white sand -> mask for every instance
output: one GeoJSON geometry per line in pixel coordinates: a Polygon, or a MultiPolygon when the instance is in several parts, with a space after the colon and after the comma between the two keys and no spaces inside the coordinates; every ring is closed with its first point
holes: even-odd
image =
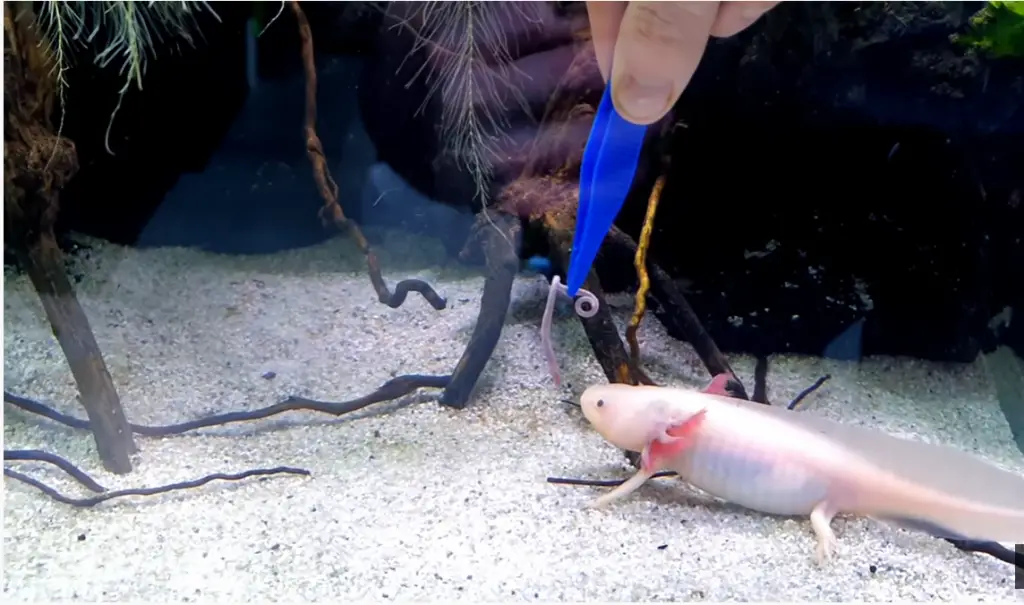
{"type": "MultiPolygon", "coordinates": [[[[93,509],[75,510],[11,479],[4,482],[4,592],[7,599],[42,601],[68,599],[153,601],[326,599],[592,600],[1015,600],[1012,568],[986,556],[961,553],[942,541],[863,519],[836,519],[841,551],[829,569],[820,571],[811,561],[814,541],[807,522],[735,510],[671,482],[647,486],[628,500],[600,512],[582,508],[598,490],[546,484],[547,475],[612,478],[629,472],[622,454],[589,430],[578,412],[556,401],[604,379],[578,324],[565,309],[555,327],[557,350],[570,389],[553,388],[538,347],[544,291],[540,278],[518,280],[507,328],[468,410],[454,412],[428,400],[338,420],[305,413],[163,439],[140,438],[136,472],[126,477],[109,476],[99,466],[91,436],[5,407],[5,448],[44,448],[74,460],[110,488],[153,485],[257,467],[292,465],[312,470],[312,477],[211,484],[189,492],[112,501],[93,509]]],[[[339,401],[368,393],[397,373],[448,373],[457,362],[475,322],[483,278],[456,267],[437,269],[438,251],[415,251],[408,239],[395,235],[383,253],[389,283],[419,274],[440,286],[451,307],[438,313],[417,295],[396,311],[377,303],[358,256],[344,239],[275,257],[229,258],[177,249],[129,251],[97,242],[78,290],[132,422],[151,424],[177,422],[220,411],[266,406],[292,394],[339,401]],[[414,257],[423,264],[396,263],[414,257]]],[[[781,404],[828,370],[836,377],[806,405],[814,413],[953,444],[1011,469],[1024,469],[980,364],[963,367],[884,358],[850,366],[796,358],[773,358],[769,378],[770,396],[781,404]]],[[[4,387],[82,416],[72,378],[26,277],[5,278],[4,387]]],[[[647,319],[641,329],[646,365],[660,383],[697,386],[707,379],[688,347],[667,337],[656,320],[647,319]]],[[[70,494],[87,494],[52,468],[19,462],[22,469],[70,494]]],[[[750,388],[753,360],[737,357],[733,363],[750,388]]],[[[616,315],[623,328],[631,303],[616,297],[616,315]]]]}

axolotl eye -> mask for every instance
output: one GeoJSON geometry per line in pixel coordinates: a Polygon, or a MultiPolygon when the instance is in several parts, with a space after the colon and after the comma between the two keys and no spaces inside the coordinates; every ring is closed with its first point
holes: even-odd
{"type": "Polygon", "coordinates": [[[596,403],[596,407],[603,407],[604,403],[605,402],[601,399],[598,399],[596,403]]]}

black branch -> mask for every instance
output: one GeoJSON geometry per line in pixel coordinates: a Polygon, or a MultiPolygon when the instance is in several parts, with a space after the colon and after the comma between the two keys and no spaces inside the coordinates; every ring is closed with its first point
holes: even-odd
{"type": "Polygon", "coordinates": [[[39,450],[5,450],[3,454],[4,461],[32,461],[45,462],[56,466],[72,477],[86,488],[95,493],[105,492],[107,490],[86,473],[67,460],[55,454],[39,450]]]}
{"type": "MultiPolygon", "coordinates": [[[[55,500],[64,504],[82,508],[92,507],[111,499],[132,496],[147,496],[198,487],[215,480],[236,481],[251,477],[284,474],[310,476],[310,472],[304,469],[282,466],[268,469],[254,469],[232,474],[224,473],[214,473],[198,479],[149,488],[131,488],[122,490],[108,491],[97,483],[96,487],[100,488],[98,495],[86,498],[74,498],[67,496],[31,477],[8,467],[4,467],[4,475],[34,487],[55,500]]],[[[76,473],[68,473],[80,480],[80,475],[88,476],[82,471],[76,468],[76,473]]],[[[5,462],[9,459],[5,450],[5,462]]],[[[72,466],[70,462],[64,461],[64,464],[72,466]]],[[[63,469],[65,465],[59,465],[63,469]]]]}
{"type": "MultiPolygon", "coordinates": [[[[179,434],[193,430],[239,422],[257,420],[291,411],[309,410],[339,416],[357,411],[370,405],[399,398],[419,388],[444,388],[450,380],[450,376],[420,375],[403,375],[390,380],[372,393],[352,400],[341,402],[328,402],[293,396],[279,403],[255,410],[223,413],[177,424],[154,426],[128,424],[133,433],[151,437],[159,437],[179,434]]],[[[27,412],[39,415],[76,429],[90,429],[89,421],[61,413],[46,405],[5,391],[3,400],[27,412]]]]}
{"type": "MultiPolygon", "coordinates": [[[[416,375],[403,375],[390,380],[374,392],[362,397],[342,402],[327,402],[292,396],[282,402],[256,410],[224,413],[172,425],[154,426],[128,424],[134,434],[152,437],[170,436],[197,429],[265,418],[290,411],[311,410],[338,416],[356,411],[373,404],[396,399],[422,387],[444,388],[450,381],[450,376],[416,375]]],[[[236,481],[250,477],[278,474],[295,474],[309,476],[309,472],[303,469],[284,467],[251,470],[236,474],[215,473],[195,480],[150,488],[136,488],[109,492],[91,477],[70,462],[54,454],[37,450],[4,450],[4,462],[36,461],[50,463],[60,468],[88,489],[100,495],[82,499],[69,497],[33,478],[5,466],[4,475],[35,487],[57,501],[77,507],[91,507],[112,498],[137,495],[144,496],[197,487],[214,480],[236,481]]],[[[89,421],[62,413],[37,401],[5,391],[4,401],[24,411],[42,416],[71,428],[87,430],[91,428],[89,421]]]]}
{"type": "Polygon", "coordinates": [[[465,408],[474,389],[501,336],[511,300],[512,287],[519,268],[519,257],[517,253],[521,239],[521,226],[518,218],[505,213],[485,210],[479,214],[473,235],[463,252],[464,256],[469,255],[473,246],[480,243],[486,264],[486,276],[477,320],[468,344],[440,398],[440,404],[457,409],[465,408]]]}

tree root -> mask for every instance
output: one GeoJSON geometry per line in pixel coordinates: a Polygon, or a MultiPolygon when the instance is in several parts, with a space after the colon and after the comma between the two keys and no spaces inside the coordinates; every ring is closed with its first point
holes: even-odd
{"type": "Polygon", "coordinates": [[[469,255],[472,246],[478,242],[483,250],[487,271],[477,320],[468,344],[440,398],[440,404],[457,409],[464,409],[476,385],[500,338],[511,300],[511,291],[519,266],[518,250],[521,239],[521,225],[519,219],[506,213],[484,210],[478,217],[473,236],[464,249],[462,257],[469,255]]]}
{"type": "Polygon", "coordinates": [[[79,499],[66,496],[36,479],[5,466],[4,475],[32,486],[59,502],[76,507],[92,507],[105,501],[116,498],[137,495],[147,496],[198,487],[215,480],[237,481],[250,477],[283,474],[310,476],[309,470],[283,466],[265,469],[254,469],[234,474],[216,473],[194,480],[147,488],[132,488],[121,490],[109,491],[86,473],[62,457],[45,452],[34,450],[4,450],[4,461],[39,461],[54,464],[71,476],[83,486],[100,495],[79,499]]]}
{"type": "MultiPolygon", "coordinates": [[[[255,410],[224,413],[176,424],[159,426],[149,426],[130,423],[129,427],[133,433],[149,437],[164,437],[203,428],[261,419],[291,411],[309,410],[337,416],[354,412],[373,404],[397,399],[419,388],[445,388],[451,380],[451,376],[417,375],[402,375],[388,381],[375,391],[362,397],[342,402],[328,402],[292,396],[279,403],[255,410]]],[[[41,403],[4,391],[4,401],[30,413],[40,415],[67,426],[78,429],[90,429],[89,421],[63,414],[41,403]]]]}
{"type": "Polygon", "coordinates": [[[754,374],[754,390],[750,400],[752,401],[764,404],[770,404],[767,393],[767,383],[768,361],[767,356],[759,355],[756,360],[754,374]]]}
{"type": "Polygon", "coordinates": [[[317,79],[311,30],[305,14],[297,0],[291,0],[289,4],[297,20],[301,43],[301,51],[305,77],[305,110],[304,129],[307,153],[313,168],[313,174],[320,194],[324,201],[324,205],[320,212],[320,218],[326,222],[326,216],[340,230],[351,237],[365,256],[370,279],[379,301],[392,308],[397,308],[402,305],[410,291],[419,292],[435,310],[443,310],[447,303],[427,282],[416,279],[407,279],[399,282],[392,294],[383,278],[376,255],[356,222],[346,217],[338,201],[338,186],[331,176],[321,141],[316,130],[317,102],[317,79]]]}
{"type": "Polygon", "coordinates": [[[637,331],[646,309],[646,297],[651,284],[646,267],[646,261],[647,251],[649,247],[654,220],[666,177],[663,175],[658,177],[649,198],[647,209],[636,252],[634,264],[639,280],[639,284],[635,299],[635,309],[626,331],[626,338],[630,348],[630,356],[632,365],[636,368],[640,368],[639,353],[639,344],[637,338],[637,331]]]}
{"type": "Polygon", "coordinates": [[[51,328],[67,361],[89,418],[100,459],[107,470],[121,475],[132,471],[131,456],[137,449],[128,427],[123,407],[85,313],[68,278],[53,229],[59,211],[58,192],[79,168],[74,143],[54,134],[50,118],[55,95],[54,64],[46,45],[37,38],[37,25],[30,7],[15,8],[8,2],[4,7],[4,27],[6,42],[4,60],[5,125],[4,132],[4,195],[5,235],[25,269],[40,300],[51,328]]]}
{"type": "MultiPolygon", "coordinates": [[[[150,437],[162,437],[179,434],[197,429],[265,418],[290,411],[311,410],[338,416],[356,411],[373,404],[397,399],[419,388],[445,388],[451,380],[450,376],[404,375],[389,380],[374,392],[359,398],[343,402],[327,402],[292,396],[282,402],[256,410],[224,413],[176,424],[157,426],[128,424],[132,433],[150,437]]],[[[99,496],[83,499],[70,498],[26,475],[5,467],[5,475],[33,486],[60,502],[79,507],[90,507],[112,498],[134,495],[149,495],[200,486],[213,480],[237,480],[252,476],[284,473],[309,475],[309,471],[287,467],[251,470],[235,475],[217,473],[196,480],[153,488],[141,488],[107,492],[100,484],[69,462],[51,453],[29,450],[5,450],[4,461],[36,460],[55,464],[91,491],[104,493],[99,496]]],[[[72,428],[90,430],[90,421],[64,414],[39,402],[4,391],[4,401],[24,411],[42,416],[72,428]]]]}
{"type": "MultiPolygon", "coordinates": [[[[671,278],[658,264],[648,261],[646,267],[650,279],[651,295],[658,301],[660,308],[654,312],[670,334],[691,344],[711,376],[726,373],[734,378],[745,399],[749,397],[727,360],[702,325],[696,314],[671,278]]],[[[614,225],[605,240],[606,245],[617,246],[635,256],[638,250],[638,245],[630,236],[614,225]]]]}

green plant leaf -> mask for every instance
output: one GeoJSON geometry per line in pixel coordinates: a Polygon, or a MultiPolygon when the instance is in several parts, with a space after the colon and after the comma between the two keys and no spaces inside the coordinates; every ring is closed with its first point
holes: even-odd
{"type": "Polygon", "coordinates": [[[1018,0],[1011,2],[992,0],[969,20],[968,31],[953,36],[953,42],[966,48],[974,50],[993,58],[1024,57],[1024,2],[1018,0]]]}

